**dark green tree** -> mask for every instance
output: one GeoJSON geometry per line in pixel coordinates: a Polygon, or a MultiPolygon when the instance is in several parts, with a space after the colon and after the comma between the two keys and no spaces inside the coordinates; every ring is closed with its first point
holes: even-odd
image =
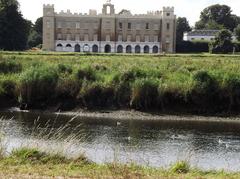
{"type": "Polygon", "coordinates": [[[37,19],[34,25],[32,25],[32,28],[30,34],[28,38],[28,44],[29,48],[34,47],[36,47],[40,45],[41,43],[42,45],[42,32],[43,18],[41,17],[37,19]]]}
{"type": "Polygon", "coordinates": [[[210,53],[228,53],[233,51],[232,34],[229,30],[224,29],[217,33],[215,40],[209,44],[209,49],[210,53]]]}
{"type": "Polygon", "coordinates": [[[23,50],[27,48],[27,44],[28,36],[30,29],[30,25],[29,21],[25,20],[22,16],[21,12],[19,10],[19,4],[17,0],[0,0],[0,49],[7,50],[23,50]]]}
{"type": "Polygon", "coordinates": [[[240,24],[235,28],[234,32],[238,41],[240,41],[240,24]]]}
{"type": "Polygon", "coordinates": [[[232,11],[230,7],[226,5],[215,4],[206,8],[201,12],[200,19],[197,23],[196,21],[195,28],[198,29],[222,29],[224,28],[233,31],[233,30],[237,25],[239,21],[239,17],[235,16],[237,15],[232,14],[232,11]]]}
{"type": "Polygon", "coordinates": [[[185,17],[178,17],[177,20],[176,35],[176,42],[179,43],[183,41],[183,38],[184,32],[188,32],[191,31],[191,28],[188,21],[185,17]]]}

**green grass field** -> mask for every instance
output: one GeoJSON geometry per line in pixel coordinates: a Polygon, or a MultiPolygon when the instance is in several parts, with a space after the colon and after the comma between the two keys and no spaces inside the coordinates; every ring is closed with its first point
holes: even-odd
{"type": "Polygon", "coordinates": [[[48,154],[44,152],[41,152],[35,149],[30,149],[25,148],[21,149],[15,150],[7,157],[2,157],[0,160],[0,178],[36,178],[53,177],[76,178],[117,178],[121,179],[156,178],[197,178],[212,179],[239,178],[240,174],[238,173],[219,171],[204,171],[196,169],[190,167],[188,163],[181,161],[174,164],[167,169],[146,167],[143,167],[132,164],[127,164],[123,165],[116,162],[103,165],[96,164],[88,161],[84,156],[74,159],[68,159],[58,154],[48,154]]]}
{"type": "Polygon", "coordinates": [[[107,109],[111,108],[118,109],[123,108],[149,111],[168,112],[166,111],[201,114],[208,113],[206,114],[232,113],[237,112],[240,108],[240,55],[219,55],[197,54],[167,55],[163,56],[159,55],[148,55],[88,54],[65,53],[15,52],[0,52],[0,100],[3,106],[18,105],[25,109],[34,108],[41,109],[45,109],[51,106],[58,106],[59,109],[70,110],[76,107],[89,108],[87,109],[103,108],[107,109]]]}

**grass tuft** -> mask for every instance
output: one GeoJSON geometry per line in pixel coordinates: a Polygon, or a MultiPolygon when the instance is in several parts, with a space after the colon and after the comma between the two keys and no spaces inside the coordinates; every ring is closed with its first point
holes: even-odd
{"type": "Polygon", "coordinates": [[[185,174],[189,172],[190,170],[190,166],[188,162],[184,161],[180,161],[176,163],[171,166],[170,171],[174,173],[183,174],[185,174]]]}

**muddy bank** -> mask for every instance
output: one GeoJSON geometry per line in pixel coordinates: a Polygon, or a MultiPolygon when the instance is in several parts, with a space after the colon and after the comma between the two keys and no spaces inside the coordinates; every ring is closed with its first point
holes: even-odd
{"type": "Polygon", "coordinates": [[[222,123],[222,124],[226,123],[239,124],[240,126],[240,116],[227,116],[229,117],[223,116],[204,116],[200,115],[182,114],[168,114],[144,112],[132,110],[91,110],[77,109],[70,111],[59,111],[57,112],[52,109],[46,110],[21,110],[16,107],[12,107],[14,108],[3,109],[6,111],[16,112],[29,113],[34,112],[32,113],[47,114],[55,114],[60,115],[71,116],[74,118],[80,118],[89,120],[94,119],[94,120],[98,119],[103,120],[115,120],[116,122],[121,121],[129,120],[140,121],[154,121],[173,122],[177,122],[182,123],[180,122],[203,123],[222,123]]]}

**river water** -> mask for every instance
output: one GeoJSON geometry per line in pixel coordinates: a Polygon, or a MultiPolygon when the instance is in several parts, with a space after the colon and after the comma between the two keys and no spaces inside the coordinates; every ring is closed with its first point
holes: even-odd
{"type": "Polygon", "coordinates": [[[190,162],[191,166],[209,170],[212,169],[218,170],[223,169],[229,171],[240,171],[240,123],[197,122],[169,121],[139,121],[127,120],[115,121],[117,120],[86,119],[79,117],[74,118],[70,116],[52,114],[19,112],[1,111],[0,116],[4,116],[0,121],[0,130],[4,138],[3,143],[9,153],[15,148],[27,146],[36,147],[59,151],[71,157],[80,153],[84,153],[91,160],[98,163],[103,163],[116,161],[125,163],[132,162],[142,165],[158,167],[168,167],[173,163],[180,160],[185,160],[190,162]]]}

